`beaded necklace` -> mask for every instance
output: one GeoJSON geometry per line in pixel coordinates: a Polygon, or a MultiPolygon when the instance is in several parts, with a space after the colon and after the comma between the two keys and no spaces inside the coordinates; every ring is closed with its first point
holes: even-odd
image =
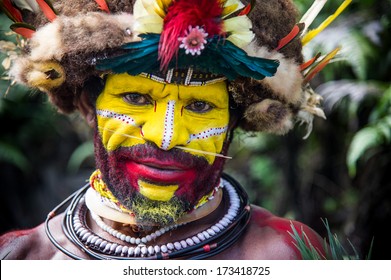
{"type": "Polygon", "coordinates": [[[231,246],[240,237],[250,218],[250,208],[248,201],[247,194],[235,180],[224,174],[223,177],[224,193],[224,197],[228,197],[230,205],[224,216],[214,225],[194,235],[186,237],[180,240],[163,244],[146,244],[153,241],[161,235],[182,225],[177,225],[170,227],[160,229],[152,234],[139,239],[134,239],[106,226],[107,232],[119,240],[120,243],[110,241],[93,232],[86,223],[87,209],[84,198],[88,185],[73,195],[55,208],[48,216],[45,223],[45,229],[48,236],[51,241],[57,248],[70,257],[76,259],[81,259],[83,258],[68,251],[57,242],[50,232],[49,221],[54,217],[57,210],[61,208],[70,201],[69,205],[63,220],[63,230],[68,239],[82,250],[93,258],[100,259],[174,259],[179,258],[198,259],[202,259],[216,255],[231,246]],[[125,245],[123,241],[128,242],[130,246],[125,245]]]}

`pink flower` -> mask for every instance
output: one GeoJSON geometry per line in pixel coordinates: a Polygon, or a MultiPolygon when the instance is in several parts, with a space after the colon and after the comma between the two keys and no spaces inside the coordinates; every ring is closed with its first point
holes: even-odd
{"type": "Polygon", "coordinates": [[[185,36],[177,39],[181,41],[181,45],[178,47],[185,49],[185,53],[188,54],[197,55],[195,54],[200,55],[202,50],[204,49],[207,42],[205,38],[208,36],[208,32],[207,34],[204,29],[197,26],[194,28],[191,26],[189,26],[188,30],[185,31],[185,36]]]}

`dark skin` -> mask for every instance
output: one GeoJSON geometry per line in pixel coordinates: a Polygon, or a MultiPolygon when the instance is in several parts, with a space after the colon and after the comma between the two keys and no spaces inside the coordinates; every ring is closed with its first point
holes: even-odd
{"type": "MultiPolygon", "coordinates": [[[[312,245],[324,256],[323,242],[319,235],[307,226],[301,223],[278,217],[263,208],[256,206],[251,206],[251,218],[248,225],[240,239],[232,246],[210,259],[231,259],[275,259],[280,260],[301,259],[301,256],[294,244],[292,238],[288,232],[292,232],[291,226],[294,225],[300,235],[304,231],[312,245]]],[[[46,236],[44,225],[42,224],[33,229],[9,232],[0,237],[0,259],[71,259],[55,247],[46,236]]],[[[186,236],[191,236],[201,231],[202,228],[208,228],[213,225],[225,214],[224,203],[221,203],[217,209],[204,217],[163,235],[157,241],[158,245],[181,240],[186,236]]],[[[62,231],[61,224],[64,213],[56,213],[57,215],[50,222],[50,230],[57,241],[66,249],[79,257],[88,259],[91,258],[68,240],[62,231]]],[[[77,107],[90,125],[94,126],[94,111],[87,94],[82,94],[78,100],[77,107]]],[[[138,237],[138,233],[134,232],[130,226],[107,220],[105,222],[124,234],[138,237]]],[[[99,228],[88,215],[87,222],[91,229],[97,234],[105,238],[119,243],[121,242],[99,228]]],[[[231,114],[231,128],[235,126],[236,120],[231,114]]]]}

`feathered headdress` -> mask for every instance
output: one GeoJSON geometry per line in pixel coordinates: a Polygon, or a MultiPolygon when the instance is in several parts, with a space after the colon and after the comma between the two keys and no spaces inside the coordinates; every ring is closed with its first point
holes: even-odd
{"type": "Polygon", "coordinates": [[[0,6],[14,22],[10,29],[28,38],[29,44],[24,53],[14,61],[10,74],[15,80],[48,93],[53,103],[63,112],[70,112],[75,109],[86,82],[109,72],[148,76],[161,82],[174,82],[189,85],[199,85],[227,78],[228,90],[237,106],[243,114],[240,125],[247,130],[283,134],[290,130],[296,121],[306,122],[310,131],[314,115],[324,117],[323,111],[318,107],[320,99],[309,87],[309,82],[337,53],[338,49],[325,56],[318,55],[304,63],[302,55],[302,46],[328,25],[352,0],[345,0],[337,11],[316,29],[307,32],[308,28],[327,0],[317,0],[297,24],[297,12],[291,0],[255,1],[223,0],[138,0],[134,1],[116,0],[59,0],[52,3],[47,0],[2,0],[0,6]]]}

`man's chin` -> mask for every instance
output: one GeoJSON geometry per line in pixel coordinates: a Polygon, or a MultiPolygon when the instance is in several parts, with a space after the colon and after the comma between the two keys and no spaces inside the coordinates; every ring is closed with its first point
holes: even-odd
{"type": "Polygon", "coordinates": [[[157,225],[162,227],[176,223],[178,219],[185,215],[188,209],[188,204],[182,201],[176,197],[174,197],[168,201],[159,201],[151,200],[145,197],[138,193],[132,200],[132,202],[130,206],[130,210],[134,213],[137,221],[141,225],[157,225]]]}

